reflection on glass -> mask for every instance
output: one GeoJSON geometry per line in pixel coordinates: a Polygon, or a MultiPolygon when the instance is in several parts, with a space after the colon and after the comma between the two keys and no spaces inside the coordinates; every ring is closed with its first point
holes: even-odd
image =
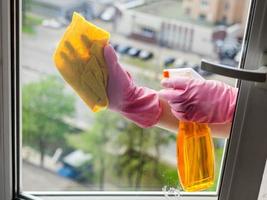
{"type": "MultiPolygon", "coordinates": [[[[159,1],[153,0],[138,1],[134,0],[93,1],[79,0],[66,1],[56,0],[22,0],[22,39],[21,64],[23,127],[23,145],[22,149],[23,165],[23,189],[33,191],[68,190],[113,190],[117,191],[126,190],[134,191],[139,190],[161,190],[164,186],[179,188],[176,163],[176,140],[175,135],[158,128],[142,129],[119,116],[108,111],[93,114],[77,96],[68,85],[63,82],[52,61],[52,55],[57,44],[70,20],[74,11],[81,13],[84,17],[111,33],[111,43],[120,56],[120,60],[124,66],[133,76],[137,83],[155,89],[160,89],[160,78],[163,68],[176,68],[191,67],[206,79],[220,80],[234,87],[235,80],[202,71],[199,66],[200,60],[204,58],[232,66],[238,66],[249,1],[227,0],[206,1],[174,0],[159,1]]],[[[223,151],[224,139],[214,139],[216,160],[215,183],[209,190],[216,191],[223,151]]]]}

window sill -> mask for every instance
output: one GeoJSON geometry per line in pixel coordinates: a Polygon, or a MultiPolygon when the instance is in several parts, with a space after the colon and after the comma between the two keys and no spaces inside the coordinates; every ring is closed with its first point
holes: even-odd
{"type": "Polygon", "coordinates": [[[23,193],[22,194],[22,199],[33,200],[126,200],[124,199],[131,200],[217,200],[218,198],[216,193],[215,192],[201,193],[194,193],[194,195],[186,193],[181,193],[181,198],[174,198],[174,196],[170,196],[170,198],[165,197],[163,192],[25,192],[23,193]]]}

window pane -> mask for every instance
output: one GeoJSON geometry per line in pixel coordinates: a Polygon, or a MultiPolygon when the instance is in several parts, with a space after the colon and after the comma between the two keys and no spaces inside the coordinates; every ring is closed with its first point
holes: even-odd
{"type": "MultiPolygon", "coordinates": [[[[136,84],[160,90],[160,77],[164,69],[190,67],[208,80],[218,80],[234,86],[236,80],[205,72],[200,69],[200,62],[203,58],[224,64],[237,67],[240,59],[241,46],[248,10],[249,0],[244,1],[234,0],[198,1],[184,0],[168,0],[164,1],[148,0],[143,1],[129,0],[97,0],[93,1],[79,0],[22,0],[21,76],[22,92],[22,119],[23,135],[22,156],[23,160],[22,171],[22,186],[24,191],[94,191],[98,190],[109,191],[158,191],[165,187],[181,188],[177,174],[176,145],[176,138],[175,134],[159,128],[142,129],[117,114],[105,111],[96,114],[91,112],[69,85],[65,83],[56,69],[52,60],[53,53],[69,22],[70,23],[73,11],[79,12],[88,20],[110,32],[111,36],[111,43],[119,55],[121,64],[132,74],[136,84]]],[[[214,139],[216,166],[216,181],[208,191],[216,191],[224,148],[224,139],[214,139]]]]}

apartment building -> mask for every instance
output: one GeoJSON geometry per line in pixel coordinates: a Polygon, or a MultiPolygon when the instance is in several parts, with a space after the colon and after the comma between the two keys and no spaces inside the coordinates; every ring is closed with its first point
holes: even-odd
{"type": "Polygon", "coordinates": [[[246,15],[247,9],[246,9],[250,1],[251,0],[183,0],[183,9],[186,15],[195,20],[205,21],[216,24],[222,24],[229,25],[237,23],[242,23],[244,19],[245,21],[244,15],[246,15]]]}

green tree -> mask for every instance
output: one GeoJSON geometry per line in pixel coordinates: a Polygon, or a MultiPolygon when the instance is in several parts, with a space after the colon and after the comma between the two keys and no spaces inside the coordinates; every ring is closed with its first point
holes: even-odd
{"type": "MultiPolygon", "coordinates": [[[[143,181],[149,177],[147,176],[153,176],[153,180],[161,181],[160,166],[161,147],[167,145],[171,140],[170,134],[163,130],[159,128],[153,128],[143,129],[128,121],[124,121],[124,126],[121,131],[118,135],[116,142],[117,147],[125,150],[124,152],[118,156],[117,162],[115,166],[118,176],[126,175],[128,180],[128,186],[136,188],[134,189],[139,190],[144,182],[143,181]],[[144,175],[144,170],[146,172],[144,175]]],[[[154,184],[152,180],[149,184],[154,184]]]]}
{"type": "Polygon", "coordinates": [[[35,27],[41,24],[43,20],[41,16],[36,15],[32,13],[31,14],[31,9],[33,3],[35,3],[31,0],[23,0],[22,3],[22,30],[24,33],[33,34],[35,33],[35,27]]]}
{"type": "Polygon", "coordinates": [[[106,112],[95,113],[96,117],[92,127],[92,128],[84,133],[67,135],[67,140],[70,146],[76,149],[80,149],[85,152],[93,154],[94,170],[95,168],[94,179],[98,182],[100,190],[103,190],[105,182],[110,178],[111,183],[115,183],[118,187],[122,186],[125,187],[125,182],[128,182],[127,186],[132,187],[138,190],[145,184],[152,185],[159,183],[160,187],[164,180],[161,178],[162,165],[159,160],[160,158],[160,146],[168,144],[170,135],[158,128],[142,129],[131,122],[114,113],[106,112]],[[156,154],[150,154],[153,150],[156,154]],[[158,177],[153,176],[157,172],[158,177]]]}
{"type": "Polygon", "coordinates": [[[70,117],[74,112],[74,98],[64,90],[64,84],[54,77],[50,76],[43,79],[38,82],[35,82],[25,85],[22,90],[22,107],[23,139],[24,143],[30,145],[35,148],[39,150],[40,154],[40,165],[43,166],[44,164],[44,155],[53,147],[57,146],[64,141],[64,136],[71,128],[68,124],[63,121],[64,117],[70,117]]]}
{"type": "Polygon", "coordinates": [[[67,138],[69,145],[77,149],[81,149],[85,152],[90,153],[93,155],[95,174],[95,178],[98,179],[99,189],[104,191],[106,174],[107,165],[107,161],[109,158],[109,153],[113,149],[107,149],[110,142],[114,136],[113,134],[116,129],[116,125],[120,119],[115,113],[111,113],[107,111],[103,111],[99,113],[95,113],[95,120],[93,125],[91,129],[85,132],[80,134],[76,134],[68,135],[67,138]]]}
{"type": "Polygon", "coordinates": [[[149,162],[154,158],[147,153],[149,148],[151,148],[153,144],[147,129],[143,129],[128,121],[124,121],[124,125],[121,130],[118,136],[115,144],[119,148],[124,149],[124,152],[118,156],[117,161],[115,167],[118,176],[122,176],[126,175],[128,180],[128,187],[135,187],[136,190],[140,188],[142,180],[144,173],[144,169],[149,162]]]}
{"type": "Polygon", "coordinates": [[[174,142],[176,141],[176,137],[173,134],[169,133],[165,130],[156,127],[148,130],[151,135],[153,142],[153,146],[155,153],[154,165],[153,174],[155,177],[159,177],[160,176],[160,172],[159,167],[160,167],[161,151],[161,147],[167,146],[170,142],[174,142]]]}
{"type": "Polygon", "coordinates": [[[22,25],[25,26],[28,24],[27,17],[27,12],[29,12],[31,8],[31,3],[32,3],[31,1],[33,0],[23,0],[22,3],[22,25]]]}

